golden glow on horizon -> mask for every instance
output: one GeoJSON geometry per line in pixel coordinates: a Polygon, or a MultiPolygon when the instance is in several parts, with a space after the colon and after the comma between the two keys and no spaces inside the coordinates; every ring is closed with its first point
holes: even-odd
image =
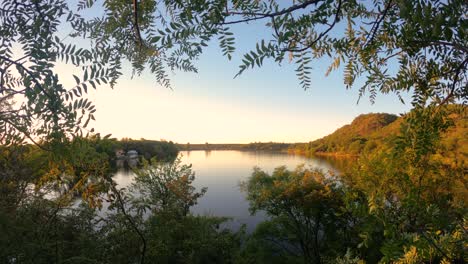
{"type": "MultiPolygon", "coordinates": [[[[193,95],[196,91],[189,94],[180,89],[169,90],[158,85],[146,76],[130,78],[128,73],[124,73],[123,77],[119,79],[117,86],[113,89],[102,85],[96,90],[88,89],[88,97],[95,105],[97,110],[95,114],[96,121],[89,125],[103,135],[110,134],[114,137],[119,138],[127,137],[137,139],[143,138],[157,140],[162,139],[169,140],[179,143],[225,143],[276,142],[307,142],[327,135],[346,123],[351,122],[345,117],[339,117],[323,109],[322,113],[300,111],[291,106],[291,101],[288,108],[282,105],[271,107],[262,106],[261,102],[257,105],[249,105],[244,102],[225,97],[221,99],[211,99],[193,95]]],[[[57,69],[66,87],[73,87],[75,83],[72,74],[77,70],[71,65],[59,64],[57,69]]],[[[268,100],[266,95],[262,100],[268,100]]]]}
{"type": "Polygon", "coordinates": [[[120,138],[124,137],[154,139],[164,139],[182,143],[190,142],[195,143],[247,143],[255,141],[296,142],[303,142],[326,135],[336,129],[336,125],[340,121],[329,118],[323,120],[310,117],[306,123],[303,116],[294,116],[292,112],[279,109],[263,109],[253,106],[240,105],[224,101],[212,101],[205,99],[185,96],[176,90],[172,91],[156,86],[150,87],[138,80],[124,80],[113,90],[104,87],[90,93],[90,99],[94,101],[97,107],[95,129],[102,134],[110,133],[115,137],[120,138]]]}

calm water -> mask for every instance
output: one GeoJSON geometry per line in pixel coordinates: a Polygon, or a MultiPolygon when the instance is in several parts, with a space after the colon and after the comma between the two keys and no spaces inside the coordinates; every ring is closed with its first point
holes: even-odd
{"type": "MultiPolygon", "coordinates": [[[[261,212],[253,216],[248,212],[249,205],[245,198],[245,194],[239,189],[239,183],[248,179],[252,172],[255,166],[259,167],[263,170],[271,173],[276,167],[284,165],[291,169],[301,164],[320,168],[326,171],[335,169],[328,161],[319,159],[314,159],[283,153],[257,152],[237,151],[184,151],[180,153],[183,164],[191,163],[195,172],[196,178],[194,185],[199,189],[203,187],[208,187],[208,191],[199,201],[197,205],[192,208],[192,212],[196,214],[231,217],[233,220],[227,223],[227,227],[235,230],[239,228],[242,224],[246,224],[248,231],[252,231],[256,224],[265,219],[265,215],[261,212]]],[[[131,183],[134,175],[130,172],[119,171],[114,178],[120,186],[124,187],[131,183]]]]}

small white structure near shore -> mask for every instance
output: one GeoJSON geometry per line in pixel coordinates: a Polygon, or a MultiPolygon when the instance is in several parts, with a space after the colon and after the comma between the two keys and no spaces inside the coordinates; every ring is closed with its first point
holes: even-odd
{"type": "Polygon", "coordinates": [[[131,150],[127,151],[126,155],[127,159],[137,159],[138,157],[138,152],[135,150],[131,150]]]}

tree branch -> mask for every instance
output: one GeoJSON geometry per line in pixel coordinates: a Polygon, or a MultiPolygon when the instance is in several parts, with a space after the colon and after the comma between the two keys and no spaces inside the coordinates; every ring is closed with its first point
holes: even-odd
{"type": "Polygon", "coordinates": [[[107,179],[109,182],[111,186],[112,191],[115,193],[119,207],[125,217],[130,224],[132,228],[137,234],[140,238],[142,242],[143,246],[142,245],[141,253],[140,264],[144,264],[147,243],[145,238],[142,232],[138,227],[131,217],[128,215],[126,211],[124,202],[119,191],[115,186],[115,184],[111,178],[107,176],[107,179]]]}
{"type": "Polygon", "coordinates": [[[136,33],[136,37],[139,44],[141,46],[142,43],[142,39],[139,25],[138,18],[138,0],[133,0],[133,10],[134,24],[136,33]]]}
{"type": "Polygon", "coordinates": [[[256,16],[254,17],[238,20],[226,22],[221,23],[221,25],[225,25],[243,23],[256,20],[267,18],[271,18],[294,12],[294,11],[308,7],[308,6],[313,4],[317,4],[324,0],[310,0],[304,2],[300,4],[294,5],[290,7],[277,12],[269,13],[247,12],[228,12],[224,14],[228,16],[231,15],[256,16]]]}
{"type": "Polygon", "coordinates": [[[35,145],[41,149],[45,151],[51,151],[51,149],[47,148],[35,141],[35,139],[26,131],[25,131],[21,128],[17,126],[13,123],[7,119],[3,120],[14,128],[18,130],[20,132],[27,138],[35,145]]]}
{"type": "Polygon", "coordinates": [[[452,84],[451,89],[448,95],[443,99],[439,105],[443,105],[447,103],[454,95],[457,81],[458,83],[459,77],[460,72],[461,74],[462,69],[465,69],[466,71],[466,65],[468,62],[468,58],[467,58],[456,68],[455,73],[455,77],[452,84]]]}
{"type": "Polygon", "coordinates": [[[10,62],[12,64],[16,65],[22,69],[31,77],[33,81],[40,90],[50,99],[52,99],[52,97],[42,86],[39,82],[34,76],[33,72],[32,72],[21,63],[20,63],[17,61],[12,60],[6,57],[0,55],[0,59],[3,60],[10,62]]]}
{"type": "Polygon", "coordinates": [[[463,53],[468,53],[468,47],[455,43],[454,43],[443,41],[438,40],[434,41],[420,41],[414,40],[416,41],[411,41],[411,42],[419,44],[423,44],[423,47],[432,46],[448,46],[460,51],[465,52],[463,53]]]}
{"type": "Polygon", "coordinates": [[[380,27],[380,25],[385,18],[392,4],[392,0],[389,0],[380,18],[376,21],[372,27],[371,31],[371,35],[370,37],[364,46],[365,47],[373,42],[374,39],[377,32],[380,27]]]}
{"type": "Polygon", "coordinates": [[[303,48],[299,49],[288,49],[290,48],[283,49],[283,51],[298,52],[302,52],[306,50],[315,44],[322,38],[332,30],[338,21],[339,20],[339,16],[341,9],[342,4],[342,0],[339,0],[338,3],[337,9],[335,13],[335,17],[331,25],[326,30],[319,34],[319,35],[315,40],[308,44],[303,48]]]}

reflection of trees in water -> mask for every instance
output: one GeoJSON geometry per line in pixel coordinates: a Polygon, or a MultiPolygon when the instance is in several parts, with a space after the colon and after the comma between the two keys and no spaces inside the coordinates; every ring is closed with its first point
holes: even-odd
{"type": "Polygon", "coordinates": [[[343,156],[344,157],[336,156],[311,156],[311,158],[313,158],[317,160],[328,164],[339,171],[339,172],[344,173],[349,172],[352,168],[353,164],[357,161],[357,157],[343,156]]]}
{"type": "Polygon", "coordinates": [[[115,163],[116,167],[119,168],[123,168],[125,165],[125,160],[121,159],[117,159],[115,163]]]}
{"type": "Polygon", "coordinates": [[[137,166],[139,162],[140,161],[136,158],[137,159],[120,159],[116,160],[115,165],[118,170],[129,171],[133,170],[131,169],[137,166]]]}
{"type": "Polygon", "coordinates": [[[261,156],[271,158],[275,158],[279,156],[286,156],[291,155],[285,152],[275,151],[257,150],[259,151],[251,150],[242,150],[240,151],[239,151],[242,155],[252,157],[256,157],[260,154],[261,156]]]}
{"type": "Polygon", "coordinates": [[[205,156],[206,158],[210,156],[211,156],[211,150],[205,150],[205,156]]]}
{"type": "Polygon", "coordinates": [[[311,160],[313,160],[317,167],[322,168],[330,167],[334,169],[339,172],[344,173],[348,171],[352,168],[353,163],[357,160],[357,157],[347,156],[325,156],[307,155],[291,153],[271,151],[241,151],[242,155],[247,157],[254,158],[260,155],[263,157],[272,158],[277,158],[283,156],[285,157],[290,156],[296,156],[311,160]]]}

